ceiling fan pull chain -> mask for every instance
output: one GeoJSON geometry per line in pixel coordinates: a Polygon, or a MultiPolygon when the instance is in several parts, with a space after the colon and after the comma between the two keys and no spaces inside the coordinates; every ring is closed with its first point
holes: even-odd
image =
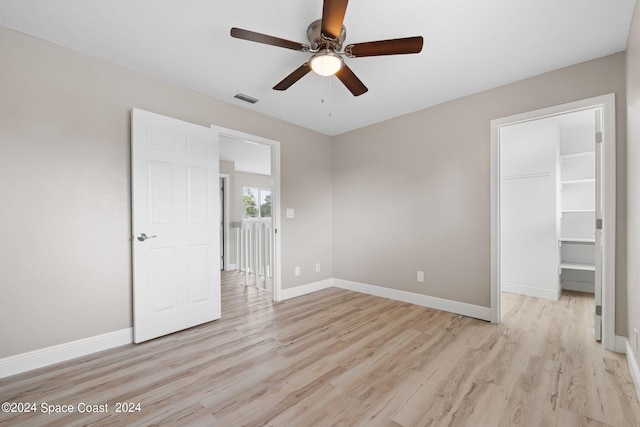
{"type": "Polygon", "coordinates": [[[332,117],[332,110],[333,106],[332,99],[332,79],[322,78],[323,83],[322,84],[322,94],[320,102],[323,104],[327,105],[328,109],[328,117],[332,117]]]}
{"type": "Polygon", "coordinates": [[[333,104],[333,99],[332,95],[333,91],[332,89],[333,83],[333,79],[324,79],[328,81],[328,85],[329,87],[328,91],[329,95],[329,111],[328,116],[331,117],[332,117],[333,104]]]}

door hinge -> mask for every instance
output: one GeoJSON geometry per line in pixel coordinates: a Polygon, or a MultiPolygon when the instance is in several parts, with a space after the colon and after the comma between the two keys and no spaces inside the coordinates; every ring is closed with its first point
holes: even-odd
{"type": "Polygon", "coordinates": [[[602,143],[603,141],[603,133],[601,132],[596,132],[595,139],[596,137],[596,143],[602,143]]]}
{"type": "Polygon", "coordinates": [[[598,230],[602,230],[603,228],[603,220],[601,219],[596,219],[595,229],[596,228],[598,230]]]}
{"type": "Polygon", "coordinates": [[[602,314],[602,306],[600,305],[596,305],[595,308],[595,313],[597,316],[601,316],[602,314]]]}

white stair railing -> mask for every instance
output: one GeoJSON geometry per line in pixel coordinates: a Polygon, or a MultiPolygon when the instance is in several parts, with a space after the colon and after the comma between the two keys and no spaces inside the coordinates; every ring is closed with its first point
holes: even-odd
{"type": "Polygon", "coordinates": [[[236,257],[238,269],[245,273],[245,286],[249,284],[249,275],[255,276],[255,286],[259,288],[273,291],[272,279],[273,251],[273,231],[271,219],[267,220],[243,220],[240,227],[236,227],[236,257]]]}

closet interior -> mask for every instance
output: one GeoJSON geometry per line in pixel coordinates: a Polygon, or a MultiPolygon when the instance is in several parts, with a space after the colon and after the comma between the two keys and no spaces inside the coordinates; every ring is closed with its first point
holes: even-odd
{"type": "Polygon", "coordinates": [[[501,129],[500,160],[501,199],[500,204],[501,290],[509,292],[556,300],[560,297],[562,290],[569,290],[594,293],[597,264],[595,231],[597,186],[596,173],[596,111],[584,110],[507,126],[501,129]]]}

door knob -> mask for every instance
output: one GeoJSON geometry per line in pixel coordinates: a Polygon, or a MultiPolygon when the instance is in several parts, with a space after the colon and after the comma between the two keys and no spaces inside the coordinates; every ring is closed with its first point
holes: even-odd
{"type": "Polygon", "coordinates": [[[152,238],[156,238],[158,236],[154,235],[148,236],[144,233],[140,233],[137,237],[138,240],[142,242],[148,239],[152,238]]]}

